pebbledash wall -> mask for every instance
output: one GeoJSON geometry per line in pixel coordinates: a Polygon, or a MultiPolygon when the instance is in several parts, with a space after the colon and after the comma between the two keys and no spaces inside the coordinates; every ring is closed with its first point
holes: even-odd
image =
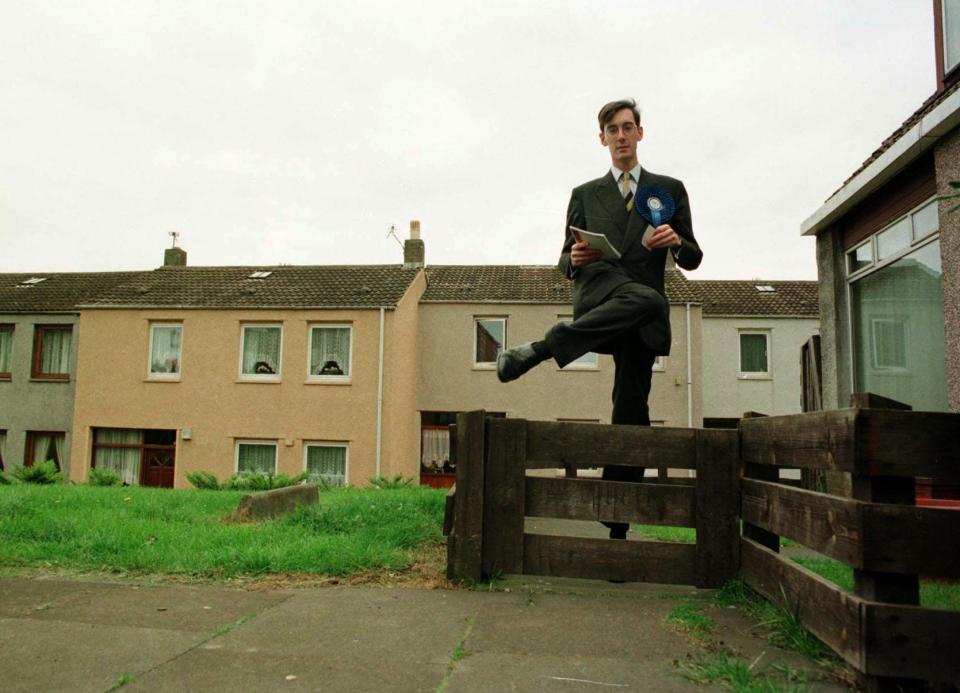
{"type": "Polygon", "coordinates": [[[209,471],[224,479],[236,470],[236,445],[239,440],[277,441],[277,473],[295,474],[304,470],[305,443],[336,443],[348,445],[347,484],[363,486],[377,473],[377,446],[379,438],[381,475],[416,476],[418,469],[419,431],[415,400],[417,302],[424,285],[421,271],[395,306],[383,310],[384,360],[380,436],[378,432],[380,309],[318,310],[243,310],[167,309],[143,310],[84,308],[78,326],[85,343],[78,360],[70,480],[82,482],[91,467],[95,428],[176,430],[175,487],[187,487],[186,474],[199,470],[209,471]],[[353,328],[350,383],[320,384],[307,380],[309,325],[322,323],[349,324],[353,328]],[[239,377],[241,324],[261,322],[283,325],[280,376],[277,382],[250,382],[239,377]],[[148,378],[149,325],[159,322],[182,323],[181,373],[177,380],[163,381],[148,378]]]}

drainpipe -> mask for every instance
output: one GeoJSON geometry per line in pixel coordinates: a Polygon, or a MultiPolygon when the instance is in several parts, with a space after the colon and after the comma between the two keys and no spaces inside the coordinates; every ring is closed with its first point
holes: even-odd
{"type": "Polygon", "coordinates": [[[384,337],[385,315],[385,307],[380,307],[379,336],[378,371],[377,402],[376,448],[375,469],[375,476],[379,477],[382,476],[381,469],[382,423],[383,393],[384,357],[384,337]]]}
{"type": "Polygon", "coordinates": [[[688,425],[689,429],[693,427],[693,402],[692,379],[692,348],[691,325],[691,305],[688,301],[686,304],[686,349],[687,371],[687,403],[688,425]]]}

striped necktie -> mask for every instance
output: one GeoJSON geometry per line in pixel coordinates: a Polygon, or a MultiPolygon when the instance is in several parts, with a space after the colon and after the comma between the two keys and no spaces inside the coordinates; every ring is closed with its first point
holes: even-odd
{"type": "Polygon", "coordinates": [[[630,186],[631,178],[629,173],[625,172],[621,174],[620,183],[621,191],[626,203],[626,207],[627,211],[631,211],[633,207],[633,193],[630,186]]]}

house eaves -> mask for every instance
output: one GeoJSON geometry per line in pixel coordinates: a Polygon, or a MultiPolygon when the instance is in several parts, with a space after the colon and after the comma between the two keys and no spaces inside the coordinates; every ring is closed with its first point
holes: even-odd
{"type": "Polygon", "coordinates": [[[932,148],[936,142],[952,129],[960,125],[960,90],[956,90],[925,114],[909,129],[874,160],[836,192],[815,212],[801,224],[801,233],[806,236],[818,234],[849,212],[854,207],[887,182],[925,152],[932,148]]]}

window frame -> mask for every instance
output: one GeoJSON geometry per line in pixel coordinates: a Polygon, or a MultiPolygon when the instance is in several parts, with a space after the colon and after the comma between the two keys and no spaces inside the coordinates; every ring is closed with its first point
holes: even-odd
{"type": "Polygon", "coordinates": [[[772,380],[772,337],[771,330],[762,328],[740,328],[738,331],[738,379],[745,380],[772,380]],[[763,336],[766,341],[766,371],[744,371],[742,368],[743,364],[742,337],[750,335],[757,336],[763,336]]]}
{"type": "Polygon", "coordinates": [[[873,371],[882,372],[884,376],[900,374],[906,374],[910,372],[907,360],[906,343],[907,326],[908,316],[899,315],[891,317],[870,317],[870,366],[873,371]],[[880,323],[897,325],[904,342],[903,365],[880,365],[878,355],[877,326],[880,323]]]}
{"type": "Polygon", "coordinates": [[[6,443],[8,439],[8,430],[0,427],[0,438],[3,438],[2,443],[0,443],[0,471],[4,471],[5,466],[4,457],[4,452],[6,447],[6,443]]]}
{"type": "Polygon", "coordinates": [[[471,354],[472,367],[476,370],[496,370],[496,360],[492,361],[477,361],[477,341],[479,325],[480,321],[499,321],[503,323],[503,342],[501,346],[501,351],[508,349],[507,328],[508,316],[496,315],[473,315],[473,322],[471,354]]]}
{"type": "Polygon", "coordinates": [[[6,371],[0,371],[0,381],[8,381],[12,380],[12,367],[13,361],[12,354],[16,328],[16,323],[0,323],[0,334],[7,333],[10,335],[10,351],[11,357],[10,370],[6,371]]]}
{"type": "Polygon", "coordinates": [[[174,321],[160,321],[156,322],[150,322],[148,333],[148,353],[147,376],[148,380],[173,381],[180,381],[182,373],[183,331],[183,323],[174,321]],[[157,328],[178,328],[180,331],[180,344],[177,359],[177,367],[178,369],[176,373],[156,373],[152,372],[153,360],[154,330],[157,328]]]}
{"type": "Polygon", "coordinates": [[[324,323],[312,322],[308,324],[307,337],[307,360],[306,365],[307,375],[306,382],[320,384],[348,384],[352,383],[353,367],[353,358],[352,354],[354,344],[352,323],[324,323]],[[347,357],[347,372],[343,375],[326,375],[314,374],[310,372],[313,350],[313,330],[318,329],[346,328],[349,332],[349,347],[347,357]]]}
{"type": "Polygon", "coordinates": [[[273,446],[274,451],[274,462],[272,474],[276,475],[278,471],[279,440],[275,439],[235,439],[234,471],[235,475],[240,473],[239,466],[239,450],[241,445],[273,446]]]}
{"type": "MultiPolygon", "coordinates": [[[[62,451],[66,453],[66,431],[29,430],[25,432],[24,458],[23,465],[26,467],[32,467],[33,463],[33,456],[35,445],[35,437],[39,435],[54,436],[61,436],[63,440],[62,443],[62,451]]],[[[63,471],[63,460],[61,459],[56,461],[58,471],[63,471]]]]}
{"type": "Polygon", "coordinates": [[[308,465],[309,447],[332,447],[344,449],[344,478],[342,486],[345,487],[349,485],[350,481],[350,447],[348,442],[344,441],[324,441],[311,440],[303,442],[303,471],[309,473],[308,465]]]}
{"type": "Polygon", "coordinates": [[[73,365],[73,351],[74,345],[72,337],[74,324],[46,323],[35,323],[34,328],[34,340],[31,364],[31,380],[69,382],[71,378],[71,369],[73,365]],[[46,331],[69,332],[71,336],[70,351],[68,355],[67,373],[47,373],[41,372],[43,336],[46,331]]]}
{"type": "Polygon", "coordinates": [[[668,357],[661,355],[656,355],[652,367],[652,372],[664,372],[666,369],[666,363],[665,359],[668,357]]]}
{"type": "Polygon", "coordinates": [[[283,329],[283,322],[244,322],[240,322],[240,341],[238,371],[238,379],[242,381],[253,382],[279,382],[282,378],[283,329]],[[246,332],[247,328],[277,328],[280,332],[280,337],[278,345],[277,364],[277,373],[265,374],[252,373],[248,374],[243,372],[243,367],[246,332]]]}

